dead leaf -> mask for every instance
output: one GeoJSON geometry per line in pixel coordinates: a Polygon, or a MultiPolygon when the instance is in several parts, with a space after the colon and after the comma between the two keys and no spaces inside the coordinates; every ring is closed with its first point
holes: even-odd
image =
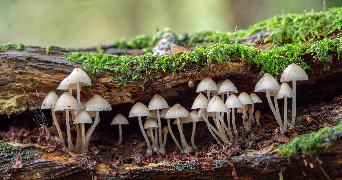
{"type": "Polygon", "coordinates": [[[288,143],[290,139],[289,138],[284,136],[285,137],[278,137],[278,142],[288,143]]]}

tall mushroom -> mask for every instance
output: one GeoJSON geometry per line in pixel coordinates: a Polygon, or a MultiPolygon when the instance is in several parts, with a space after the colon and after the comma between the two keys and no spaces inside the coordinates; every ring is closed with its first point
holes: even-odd
{"type": "MultiPolygon", "coordinates": [[[[156,110],[157,112],[158,125],[159,135],[159,143],[161,147],[162,143],[162,133],[160,117],[160,109],[169,108],[168,104],[164,98],[158,94],[155,94],[153,98],[151,100],[148,106],[148,109],[151,110],[156,110]]],[[[158,139],[157,140],[158,142],[158,139]]]]}
{"type": "Polygon", "coordinates": [[[247,115],[246,111],[247,113],[246,105],[251,104],[253,104],[253,102],[249,95],[245,92],[242,92],[238,97],[238,98],[243,105],[243,124],[245,128],[246,131],[249,131],[250,129],[248,121],[247,115]]]}
{"type": "Polygon", "coordinates": [[[147,155],[152,155],[152,148],[144,129],[141,118],[143,116],[150,116],[150,114],[147,107],[142,103],[141,102],[137,102],[131,109],[129,113],[129,117],[138,117],[138,118],[140,129],[146,142],[147,147],[148,147],[147,151],[147,155]]]}
{"type": "Polygon", "coordinates": [[[180,123],[179,117],[188,117],[190,115],[188,111],[183,107],[179,104],[176,104],[168,110],[165,116],[165,118],[176,118],[177,120],[177,125],[180,133],[181,139],[184,143],[184,153],[188,153],[191,149],[191,147],[189,147],[185,139],[180,123]]]}
{"type": "Polygon", "coordinates": [[[100,95],[96,94],[85,104],[85,110],[88,111],[96,111],[96,115],[95,120],[93,124],[89,129],[86,134],[85,143],[83,143],[84,146],[82,147],[83,151],[83,152],[87,152],[88,148],[89,141],[92,134],[95,129],[95,128],[99,123],[100,122],[99,111],[108,111],[112,110],[112,108],[110,104],[103,98],[100,95]]]}
{"type": "Polygon", "coordinates": [[[129,124],[129,123],[126,117],[121,114],[117,114],[113,119],[111,123],[111,125],[118,125],[119,127],[119,145],[123,144],[122,143],[122,129],[121,125],[125,125],[129,124]]]}
{"type": "Polygon", "coordinates": [[[288,130],[287,129],[287,98],[291,98],[295,95],[294,94],[292,90],[289,85],[285,82],[283,82],[280,88],[280,89],[275,97],[277,99],[285,98],[284,99],[284,131],[288,130]]]}
{"type": "Polygon", "coordinates": [[[67,81],[70,83],[76,84],[77,96],[77,100],[81,105],[80,96],[80,92],[81,86],[89,86],[91,85],[91,81],[89,77],[83,70],[79,68],[75,68],[72,72],[67,78],[67,81]]]}
{"type": "Polygon", "coordinates": [[[81,124],[81,133],[79,133],[78,131],[77,136],[81,136],[81,141],[76,141],[75,149],[75,153],[84,153],[82,147],[83,147],[82,143],[83,144],[85,137],[85,128],[84,124],[87,123],[92,123],[92,120],[89,114],[84,110],[83,110],[76,114],[73,124],[81,124]]]}
{"type": "MultiPolygon", "coordinates": [[[[168,128],[171,136],[177,146],[181,153],[183,153],[183,148],[181,147],[173,133],[172,128],[171,130],[170,118],[166,118],[167,120],[168,128]]],[[[166,108],[162,110],[160,114],[161,116],[161,118],[165,118],[165,116],[169,108],[166,108]]]]}
{"type": "MultiPolygon", "coordinates": [[[[228,109],[231,108],[232,110],[232,120],[233,130],[236,137],[238,137],[237,128],[236,129],[235,118],[235,108],[242,108],[243,106],[242,104],[236,95],[232,94],[227,98],[227,99],[225,103],[225,105],[228,109]]],[[[229,120],[228,123],[229,124],[230,124],[229,120]]]]}
{"type": "Polygon", "coordinates": [[[53,117],[53,121],[56,127],[60,140],[63,140],[63,136],[59,125],[55,114],[55,105],[59,97],[58,96],[54,91],[52,91],[46,96],[42,103],[41,109],[51,109],[52,117],[53,117]]]}
{"type": "Polygon", "coordinates": [[[68,92],[64,92],[59,98],[56,103],[55,107],[55,111],[59,111],[64,110],[66,111],[66,120],[67,134],[68,144],[68,148],[70,151],[74,151],[74,146],[72,142],[70,129],[69,110],[75,110],[80,111],[81,109],[81,107],[77,100],[69,93],[68,92]]]}
{"type": "Polygon", "coordinates": [[[254,93],[252,93],[249,95],[253,102],[252,104],[251,111],[250,115],[251,117],[252,122],[254,122],[254,116],[253,116],[255,108],[254,109],[254,104],[257,103],[262,103],[262,100],[254,93]]]}
{"type": "Polygon", "coordinates": [[[224,125],[225,127],[223,120],[220,115],[220,112],[228,112],[227,109],[227,107],[225,106],[223,101],[219,98],[217,98],[212,104],[208,105],[207,111],[210,112],[215,112],[216,124],[218,129],[221,134],[221,137],[225,144],[226,143],[228,142],[227,136],[225,135],[225,131],[223,129],[224,125]],[[221,123],[220,125],[220,121],[221,119],[221,123]]]}
{"type": "MultiPolygon", "coordinates": [[[[227,99],[230,95],[230,93],[238,93],[238,91],[234,84],[228,79],[226,79],[221,85],[219,88],[218,93],[222,93],[224,94],[226,93],[227,95],[227,99]]],[[[229,111],[230,111],[228,108],[227,119],[227,120],[230,119],[230,115],[229,111]]],[[[222,97],[222,101],[225,102],[225,101],[222,97]]]]}
{"type": "Polygon", "coordinates": [[[284,133],[284,127],[282,123],[281,118],[278,112],[276,112],[270,97],[270,91],[271,89],[275,90],[279,90],[279,85],[277,81],[273,76],[268,73],[265,73],[262,78],[258,81],[255,87],[255,92],[266,92],[266,96],[270,107],[280,127],[281,131],[281,133],[284,133]]]}
{"type": "Polygon", "coordinates": [[[218,91],[216,83],[212,80],[213,79],[209,77],[205,77],[198,85],[196,92],[198,93],[201,92],[207,92],[207,94],[208,102],[210,99],[210,92],[213,91],[218,91]]]}
{"type": "Polygon", "coordinates": [[[293,63],[287,67],[282,74],[280,80],[282,82],[287,82],[292,81],[292,88],[294,95],[292,98],[292,116],[291,127],[294,127],[295,123],[296,115],[296,81],[308,80],[308,76],[304,70],[299,66],[294,63],[293,63]]]}

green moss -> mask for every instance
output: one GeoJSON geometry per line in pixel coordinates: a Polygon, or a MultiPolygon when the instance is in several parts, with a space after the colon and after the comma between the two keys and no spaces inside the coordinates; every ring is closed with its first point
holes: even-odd
{"type": "Polygon", "coordinates": [[[332,61],[332,55],[328,52],[337,52],[340,56],[342,44],[342,38],[330,39],[326,39],[305,44],[289,44],[279,47],[274,46],[266,50],[260,50],[253,47],[240,44],[215,44],[207,48],[201,48],[197,47],[194,51],[178,54],[168,55],[157,57],[150,53],[134,57],[127,55],[122,56],[96,53],[73,52],[64,59],[76,62],[82,62],[85,69],[92,75],[99,72],[101,68],[110,70],[117,75],[115,77],[118,82],[119,86],[123,86],[129,82],[135,82],[141,80],[145,83],[154,78],[159,78],[149,75],[153,72],[165,72],[168,70],[175,72],[179,71],[188,72],[189,68],[194,68],[198,71],[203,71],[207,64],[213,61],[230,65],[231,60],[242,58],[252,61],[261,66],[261,73],[267,72],[276,76],[282,73],[285,68],[292,63],[296,63],[305,70],[310,68],[304,61],[303,55],[308,54],[325,64],[328,69],[332,61]]]}
{"type": "Polygon", "coordinates": [[[47,53],[48,55],[51,48],[51,46],[47,46],[46,48],[45,46],[46,51],[46,55],[47,53]]]}
{"type": "Polygon", "coordinates": [[[318,150],[327,149],[332,145],[333,145],[336,139],[342,137],[342,124],[340,124],[332,128],[330,127],[325,127],[325,128],[316,132],[313,132],[309,134],[306,134],[302,136],[294,138],[293,140],[286,144],[282,145],[280,145],[278,151],[284,156],[293,155],[306,154],[313,155],[313,154],[318,152],[318,150]]]}
{"type": "Polygon", "coordinates": [[[12,44],[8,42],[7,44],[0,45],[0,51],[6,51],[12,48],[12,44]]]}
{"type": "Polygon", "coordinates": [[[24,44],[19,43],[18,45],[17,43],[16,50],[24,50],[25,46],[24,44]]]}

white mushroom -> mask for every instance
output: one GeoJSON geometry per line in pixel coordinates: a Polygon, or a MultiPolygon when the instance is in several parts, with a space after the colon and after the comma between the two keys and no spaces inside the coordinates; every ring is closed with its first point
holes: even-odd
{"type": "MultiPolygon", "coordinates": [[[[236,137],[238,137],[237,128],[236,129],[235,118],[235,108],[242,108],[243,106],[242,104],[236,95],[232,94],[227,98],[227,99],[225,103],[225,105],[228,109],[231,108],[232,110],[232,120],[233,130],[236,137]]],[[[230,122],[227,123],[230,124],[230,122]]],[[[229,124],[228,127],[229,129],[229,124]]]]}
{"type": "Polygon", "coordinates": [[[117,114],[113,119],[111,123],[111,125],[118,125],[119,127],[119,145],[123,144],[122,143],[122,129],[121,125],[125,125],[129,124],[129,123],[126,117],[121,114],[117,114]]]}
{"type": "Polygon", "coordinates": [[[295,95],[294,94],[292,90],[288,84],[284,82],[283,82],[280,88],[280,89],[275,97],[277,99],[285,98],[284,99],[284,131],[288,130],[287,129],[287,98],[291,98],[295,95]]]}
{"type": "Polygon", "coordinates": [[[207,92],[207,94],[208,102],[210,99],[210,92],[213,91],[218,91],[216,83],[212,80],[213,79],[209,77],[205,77],[198,85],[196,92],[198,93],[201,92],[207,92]]]}

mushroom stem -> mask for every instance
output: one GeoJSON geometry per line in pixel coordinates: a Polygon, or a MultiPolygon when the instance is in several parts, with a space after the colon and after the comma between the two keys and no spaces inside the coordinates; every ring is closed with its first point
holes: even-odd
{"type": "MultiPolygon", "coordinates": [[[[155,146],[155,148],[154,146],[153,151],[158,152],[158,143],[154,137],[153,133],[153,129],[151,127],[149,128],[151,135],[151,140],[153,144],[154,142],[155,146]]],[[[157,135],[157,132],[156,133],[157,135]]]]}
{"type": "Polygon", "coordinates": [[[273,114],[274,114],[275,117],[280,127],[281,133],[284,133],[284,127],[281,121],[281,119],[279,115],[276,111],[273,105],[272,101],[270,97],[270,93],[269,89],[266,89],[266,95],[268,102],[273,114]]]}
{"type": "MultiPolygon", "coordinates": [[[[224,99],[224,93],[222,93],[221,95],[221,99],[224,103],[225,102],[224,99]]],[[[224,112],[221,112],[221,117],[223,120],[224,116],[224,112]]],[[[229,97],[228,95],[227,97],[229,97]]],[[[228,91],[228,93],[229,93],[229,92],[228,91]]]]}
{"type": "MultiPolygon", "coordinates": [[[[220,119],[221,115],[220,117],[220,112],[216,112],[216,122],[218,126],[218,128],[221,134],[222,138],[222,141],[223,139],[224,143],[227,143],[228,141],[227,137],[224,130],[223,129],[222,124],[220,124],[220,119]]],[[[222,120],[224,119],[221,119],[221,122],[223,122],[222,120]]]]}
{"type": "Polygon", "coordinates": [[[75,145],[74,153],[81,153],[82,149],[82,132],[80,124],[75,124],[77,133],[77,137],[75,145]]]}
{"type": "Polygon", "coordinates": [[[80,88],[81,90],[80,86],[80,82],[78,80],[76,84],[77,84],[77,100],[81,106],[80,95],[80,88]]]}
{"type": "Polygon", "coordinates": [[[210,90],[207,90],[207,96],[209,102],[210,100],[210,90]]]}
{"type": "Polygon", "coordinates": [[[183,146],[184,150],[184,153],[188,153],[190,150],[191,149],[188,145],[184,136],[183,131],[180,124],[180,120],[178,116],[177,119],[177,124],[180,134],[182,142],[182,145],[184,142],[184,148],[183,146]]]}
{"type": "Polygon", "coordinates": [[[54,124],[55,124],[57,130],[60,140],[64,141],[63,140],[63,136],[59,125],[55,114],[55,111],[52,107],[51,109],[52,115],[54,124]]]}
{"type": "Polygon", "coordinates": [[[119,145],[123,144],[122,143],[122,127],[120,123],[119,125],[119,145]]]}
{"type": "Polygon", "coordinates": [[[232,108],[232,120],[233,130],[235,134],[236,137],[238,137],[237,129],[235,123],[235,108],[232,108]]]}
{"type": "Polygon", "coordinates": [[[215,133],[216,133],[219,137],[219,132],[214,128],[208,120],[207,117],[205,117],[203,112],[204,108],[203,108],[201,112],[203,113],[201,114],[203,118],[203,119],[207,124],[209,132],[210,132],[215,139],[219,145],[223,147],[223,144],[221,142],[216,136],[215,133]],[[216,132],[214,133],[213,131],[214,131],[216,132]]]}
{"type": "Polygon", "coordinates": [[[175,143],[181,152],[183,151],[183,150],[179,144],[173,133],[172,128],[171,130],[170,119],[167,119],[168,126],[170,134],[175,143]]]}
{"type": "Polygon", "coordinates": [[[67,131],[68,147],[69,151],[74,151],[74,146],[71,140],[70,124],[69,117],[69,111],[70,110],[66,109],[66,123],[67,131]]]}
{"type": "Polygon", "coordinates": [[[228,133],[230,139],[231,137],[231,140],[234,140],[234,137],[231,130],[230,119],[230,109],[228,109],[227,116],[227,124],[228,126],[226,130],[228,133]]]}
{"type": "Polygon", "coordinates": [[[244,120],[248,118],[246,117],[247,115],[245,106],[247,105],[243,105],[243,117],[242,115],[243,119],[243,124],[246,131],[249,131],[249,127],[248,122],[247,122],[244,120]]]}
{"type": "Polygon", "coordinates": [[[148,147],[147,151],[147,155],[152,155],[152,148],[147,136],[143,127],[142,123],[141,116],[138,116],[139,125],[144,138],[146,142],[147,147],[148,147]]]}
{"type": "Polygon", "coordinates": [[[274,95],[274,99],[275,109],[279,116],[280,118],[280,114],[279,107],[277,101],[277,99],[274,95]]]}
{"type": "Polygon", "coordinates": [[[191,139],[192,146],[194,149],[198,149],[197,148],[195,145],[194,140],[196,127],[196,123],[197,122],[193,121],[193,127],[191,139]]]}
{"type": "MultiPolygon", "coordinates": [[[[162,145],[163,141],[162,143],[162,131],[161,124],[160,115],[160,111],[161,110],[157,109],[157,114],[158,122],[159,136],[159,145],[162,145]]],[[[158,139],[156,140],[158,141],[158,139]]],[[[158,142],[156,143],[158,144],[158,142]]]]}
{"type": "Polygon", "coordinates": [[[284,131],[287,131],[287,96],[284,96],[284,131]]]}
{"type": "Polygon", "coordinates": [[[220,119],[222,131],[226,139],[228,140],[228,139],[225,133],[227,130],[228,135],[231,140],[233,140],[233,138],[230,133],[230,129],[228,129],[224,122],[224,120],[220,115],[219,117],[219,121],[220,119]]]}
{"type": "Polygon", "coordinates": [[[295,125],[296,113],[296,80],[293,80],[292,83],[292,89],[294,94],[292,98],[292,116],[291,127],[292,129],[295,125]]]}
{"type": "Polygon", "coordinates": [[[92,134],[95,129],[95,128],[99,123],[100,122],[99,111],[96,111],[96,115],[95,120],[93,124],[87,132],[85,137],[85,141],[84,146],[82,149],[83,149],[83,152],[87,152],[88,148],[89,141],[92,134]]]}
{"type": "Polygon", "coordinates": [[[160,148],[160,150],[161,148],[163,152],[160,153],[165,153],[165,147],[167,139],[167,134],[164,134],[164,140],[160,148]]]}

